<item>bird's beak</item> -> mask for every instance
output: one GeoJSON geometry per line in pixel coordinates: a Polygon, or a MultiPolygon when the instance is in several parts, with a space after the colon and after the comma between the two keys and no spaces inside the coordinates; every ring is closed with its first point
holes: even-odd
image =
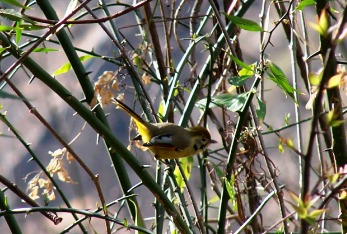
{"type": "Polygon", "coordinates": [[[215,140],[211,139],[210,142],[210,144],[217,143],[219,143],[215,140]]]}

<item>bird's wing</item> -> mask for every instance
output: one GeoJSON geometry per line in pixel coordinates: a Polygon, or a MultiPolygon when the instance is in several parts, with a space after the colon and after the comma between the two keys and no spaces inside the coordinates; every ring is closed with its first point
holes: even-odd
{"type": "Polygon", "coordinates": [[[142,145],[148,147],[165,148],[170,149],[177,151],[181,151],[183,150],[176,147],[173,141],[172,134],[164,134],[162,135],[158,135],[151,138],[149,142],[146,142],[142,145]]]}

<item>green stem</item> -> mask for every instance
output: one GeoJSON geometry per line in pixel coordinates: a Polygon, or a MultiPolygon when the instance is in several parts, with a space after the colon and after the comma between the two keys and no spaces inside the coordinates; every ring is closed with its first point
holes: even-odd
{"type": "MultiPolygon", "coordinates": [[[[5,219],[12,233],[21,234],[22,232],[13,214],[7,214],[6,216],[5,214],[5,219]]],[[[6,211],[10,210],[10,207],[9,207],[7,198],[5,196],[3,191],[1,189],[0,192],[0,209],[4,211],[6,211]]]]}

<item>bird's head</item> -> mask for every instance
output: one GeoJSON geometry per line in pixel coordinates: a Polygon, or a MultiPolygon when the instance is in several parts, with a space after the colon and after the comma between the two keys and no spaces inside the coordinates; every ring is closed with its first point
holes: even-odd
{"type": "Polygon", "coordinates": [[[195,151],[199,152],[205,150],[208,145],[212,143],[216,143],[218,142],[212,139],[211,140],[211,136],[209,132],[206,128],[200,126],[197,126],[186,129],[190,132],[190,133],[194,143],[193,147],[195,151]]]}

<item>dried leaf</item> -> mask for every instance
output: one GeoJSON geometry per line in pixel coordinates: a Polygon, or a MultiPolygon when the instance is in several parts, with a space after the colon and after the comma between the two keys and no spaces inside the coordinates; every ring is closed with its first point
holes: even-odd
{"type": "Polygon", "coordinates": [[[77,183],[75,182],[74,182],[68,174],[67,170],[63,168],[61,168],[61,170],[57,173],[59,180],[60,180],[67,183],[77,183]]]}
{"type": "Polygon", "coordinates": [[[32,199],[35,200],[39,199],[38,192],[39,194],[39,187],[37,186],[35,186],[31,188],[31,191],[28,196],[32,199]]]}

